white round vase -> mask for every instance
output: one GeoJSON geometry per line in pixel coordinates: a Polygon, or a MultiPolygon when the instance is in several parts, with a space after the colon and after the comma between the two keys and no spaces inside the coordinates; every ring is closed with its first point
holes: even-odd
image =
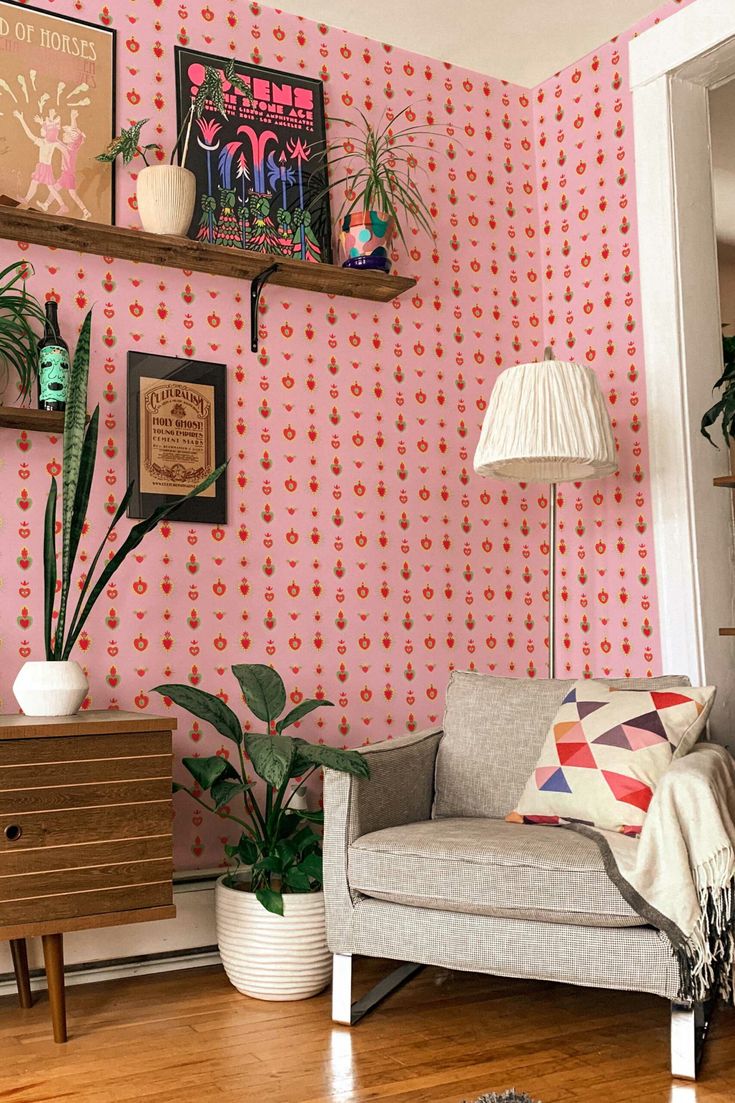
{"type": "Polygon", "coordinates": [[[78,711],[88,692],[88,681],[77,661],[65,661],[26,661],[17,676],[13,685],[13,693],[25,716],[70,716],[78,711]]]}
{"type": "Polygon", "coordinates": [[[320,993],[331,979],[331,959],[326,940],[324,896],[323,892],[284,894],[284,916],[278,916],[266,910],[258,901],[254,893],[231,888],[224,884],[224,877],[217,881],[215,892],[216,925],[219,950],[225,971],[231,983],[242,993],[261,1000],[282,1001],[305,999],[320,993]]]}
{"type": "Polygon", "coordinates": [[[139,172],[136,186],[138,210],[143,229],[149,233],[181,236],[187,233],[193,216],[196,198],[196,179],[192,172],[178,165],[149,165],[139,172]]]}

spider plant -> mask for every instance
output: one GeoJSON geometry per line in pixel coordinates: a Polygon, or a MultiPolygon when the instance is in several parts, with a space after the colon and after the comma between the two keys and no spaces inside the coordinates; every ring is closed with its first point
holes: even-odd
{"type": "MultiPolygon", "coordinates": [[[[204,78],[191,102],[171,152],[169,163],[173,164],[176,157],[181,168],[185,166],[193,120],[201,117],[210,102],[216,112],[227,118],[228,114],[224,91],[224,82],[239,90],[246,98],[252,101],[253,95],[251,88],[235,70],[235,62],[231,58],[222,69],[211,66],[204,66],[204,78]]],[[[132,124],[129,129],[121,129],[120,133],[96,159],[102,162],[112,163],[117,156],[121,156],[124,164],[128,165],[136,154],[140,155],[148,167],[147,151],[162,149],[159,143],[140,144],[141,129],[149,120],[145,119],[132,124]]]]}
{"type": "Polygon", "coordinates": [[[326,193],[344,185],[344,196],[337,215],[339,221],[358,210],[366,212],[373,210],[391,216],[397,233],[404,246],[408,248],[407,233],[412,226],[434,236],[431,212],[419,189],[416,178],[419,172],[427,173],[417,160],[416,151],[433,147],[420,142],[423,136],[429,141],[442,130],[433,124],[396,125],[411,109],[407,106],[388,119],[383,114],[374,125],[361,110],[356,109],[358,119],[330,118],[330,124],[341,124],[345,131],[328,143],[329,165],[343,165],[344,175],[329,182],[312,201],[310,206],[316,205],[326,193]]]}
{"type": "Polygon", "coordinates": [[[26,261],[12,263],[0,271],[0,369],[3,375],[2,390],[6,387],[11,368],[16,372],[22,402],[29,397],[36,372],[37,348],[38,338],[33,327],[33,322],[43,326],[45,318],[43,307],[27,289],[25,279],[34,271],[26,261]]]}
{"type": "Polygon", "coordinates": [[[724,372],[714,385],[713,390],[721,390],[721,398],[702,416],[700,428],[701,432],[715,448],[719,446],[711,439],[708,429],[719,420],[724,442],[727,447],[735,438],[735,336],[722,336],[724,372]]]}
{"type": "Polygon", "coordinates": [[[79,635],[97,600],[127,557],[162,520],[173,513],[186,501],[207,489],[222,473],[226,464],[221,465],[188,494],[154,510],[149,517],[134,525],[106,561],[94,582],[94,575],[109,538],[127,508],[135,484],[130,483],[100,544],[87,571],[76,581],[78,595],[74,611],[67,627],[68,606],[77,551],[87,516],[95,468],[99,420],[99,405],[95,409],[86,425],[86,416],[92,310],[86,315],[79,337],[70,372],[64,426],[62,472],[61,574],[58,609],[54,628],[54,611],[58,584],[56,538],[58,489],[56,478],[52,477],[45,513],[44,528],[44,640],[47,661],[67,661],[79,635]]]}

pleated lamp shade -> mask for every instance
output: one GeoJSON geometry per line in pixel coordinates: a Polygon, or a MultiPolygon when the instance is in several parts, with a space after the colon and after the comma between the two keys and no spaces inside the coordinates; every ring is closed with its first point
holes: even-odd
{"type": "Polygon", "coordinates": [[[613,435],[604,398],[593,372],[582,364],[548,359],[541,362],[518,365],[504,370],[498,378],[491,394],[474,460],[474,469],[479,475],[524,482],[575,482],[612,474],[618,466],[613,435]]]}

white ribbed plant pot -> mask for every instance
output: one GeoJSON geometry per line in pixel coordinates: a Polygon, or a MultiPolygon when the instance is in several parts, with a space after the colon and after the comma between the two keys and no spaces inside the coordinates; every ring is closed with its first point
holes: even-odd
{"type": "Polygon", "coordinates": [[[65,661],[26,661],[17,676],[13,685],[13,693],[25,716],[70,716],[78,711],[88,692],[88,681],[77,661],[65,661]]]}
{"type": "Polygon", "coordinates": [[[224,885],[224,878],[219,878],[215,891],[216,924],[219,949],[225,971],[232,984],[242,993],[261,1000],[282,1001],[305,999],[321,992],[329,982],[331,971],[331,959],[326,940],[324,897],[323,892],[284,894],[284,913],[282,917],[269,912],[260,904],[252,892],[234,889],[224,885]]]}
{"type": "Polygon", "coordinates": [[[173,165],[152,165],[144,168],[138,174],[136,187],[138,211],[144,231],[155,234],[185,235],[191,223],[196,199],[196,178],[188,169],[173,165]]]}

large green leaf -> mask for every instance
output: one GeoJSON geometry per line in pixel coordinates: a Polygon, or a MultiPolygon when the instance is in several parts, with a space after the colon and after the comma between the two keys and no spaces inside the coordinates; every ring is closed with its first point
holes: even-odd
{"type": "Polygon", "coordinates": [[[132,527],[122,545],[106,564],[91,591],[81,611],[77,610],[74,626],[68,633],[64,656],[67,657],[98,598],[127,557],[160,522],[177,511],[187,501],[201,493],[214,483],[226,468],[227,463],[223,463],[190,492],[172,503],[159,507],[148,517],[132,527]]]}
{"type": "Polygon", "coordinates": [[[284,872],[284,880],[286,885],[293,891],[299,893],[306,893],[311,891],[311,883],[308,874],[298,866],[292,866],[284,872]]]}
{"type": "Polygon", "coordinates": [[[281,732],[286,728],[297,722],[314,710],[320,707],[333,707],[333,702],[325,700],[309,699],[305,699],[295,707],[283,718],[276,723],[276,731],[281,732]]]}
{"type": "Polygon", "coordinates": [[[320,882],[323,880],[323,860],[321,854],[313,852],[304,857],[298,867],[310,877],[320,882]]]}
{"type": "Polygon", "coordinates": [[[257,899],[265,909],[274,914],[283,916],[284,912],[283,898],[281,893],[269,888],[262,888],[257,890],[255,894],[257,899]]]}
{"type": "Polygon", "coordinates": [[[229,778],[221,778],[214,782],[211,787],[210,792],[211,797],[214,803],[214,807],[217,811],[224,806],[231,804],[232,800],[240,793],[247,792],[250,788],[248,783],[242,781],[236,772],[235,779],[229,778]]]}
{"type": "Polygon", "coordinates": [[[199,757],[182,757],[182,763],[198,784],[202,790],[207,791],[220,779],[239,777],[227,759],[216,755],[203,758],[199,757]]]}
{"type": "Polygon", "coordinates": [[[368,778],[370,774],[369,764],[365,756],[360,754],[356,751],[344,750],[331,746],[319,744],[312,744],[298,738],[294,738],[297,756],[312,765],[318,765],[363,778],[368,778]]]}
{"type": "Polygon", "coordinates": [[[286,693],[284,684],[279,674],[271,668],[262,664],[237,664],[231,668],[240,685],[247,705],[257,718],[269,724],[280,716],[286,704],[286,693]]]}
{"type": "Polygon", "coordinates": [[[63,499],[62,506],[62,585],[68,589],[71,571],[70,552],[74,511],[85,433],[92,312],[91,308],[85,317],[79,336],[69,375],[64,424],[62,474],[63,499]]]}
{"type": "Polygon", "coordinates": [[[55,531],[56,523],[57,486],[56,479],[52,477],[46,505],[44,524],[44,642],[47,662],[53,659],[52,641],[53,615],[57,576],[55,531]]]}
{"type": "Polygon", "coordinates": [[[206,722],[212,724],[219,733],[239,744],[242,740],[242,730],[238,719],[234,712],[218,697],[198,688],[189,685],[172,683],[155,686],[152,691],[168,697],[176,704],[206,722]]]}
{"type": "Polygon", "coordinates": [[[275,788],[279,788],[290,775],[290,768],[294,750],[294,743],[289,737],[278,735],[271,735],[251,734],[245,733],[245,748],[255,771],[262,779],[275,788]]]}
{"type": "Polygon", "coordinates": [[[87,516],[90,494],[95,468],[98,436],[99,406],[96,406],[85,432],[80,460],[77,486],[71,515],[66,567],[62,572],[62,583],[56,639],[56,658],[60,659],[63,653],[67,606],[72,573],[82,532],[87,516]]]}

